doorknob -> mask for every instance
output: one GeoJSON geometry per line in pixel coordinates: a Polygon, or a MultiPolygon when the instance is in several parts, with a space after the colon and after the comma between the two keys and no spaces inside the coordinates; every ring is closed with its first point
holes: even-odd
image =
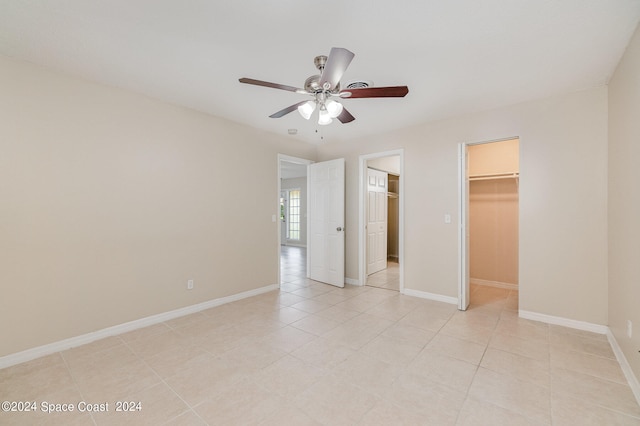
{"type": "Polygon", "coordinates": [[[342,227],[338,227],[335,229],[339,232],[343,230],[343,228],[342,227]]]}

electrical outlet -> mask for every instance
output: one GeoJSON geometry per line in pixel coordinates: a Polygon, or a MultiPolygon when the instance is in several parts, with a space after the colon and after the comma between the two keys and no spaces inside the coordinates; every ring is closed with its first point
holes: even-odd
{"type": "Polygon", "coordinates": [[[633,330],[632,329],[633,325],[631,320],[627,320],[627,334],[629,338],[633,338],[632,337],[633,330]]]}
{"type": "Polygon", "coordinates": [[[192,290],[194,287],[194,280],[190,279],[192,280],[188,280],[187,284],[187,288],[188,290],[192,290]]]}

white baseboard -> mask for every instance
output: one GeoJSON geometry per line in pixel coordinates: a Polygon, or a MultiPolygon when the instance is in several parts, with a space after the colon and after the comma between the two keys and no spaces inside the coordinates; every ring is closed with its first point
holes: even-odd
{"type": "Polygon", "coordinates": [[[361,285],[358,279],[354,279],[345,277],[344,281],[346,285],[347,284],[352,285],[361,286],[361,285]]]}
{"type": "Polygon", "coordinates": [[[457,305],[459,300],[455,297],[446,296],[427,292],[404,288],[402,294],[415,297],[437,301],[457,305]]]}
{"type": "Polygon", "coordinates": [[[640,405],[640,383],[634,373],[624,354],[617,341],[614,335],[608,327],[607,333],[607,337],[615,355],[634,395],[640,405]]]}
{"type": "Polygon", "coordinates": [[[518,284],[509,283],[493,281],[485,280],[474,278],[470,278],[470,284],[480,285],[485,286],[500,288],[514,290],[518,290],[518,284]]]}
{"type": "Polygon", "coordinates": [[[549,324],[558,325],[570,328],[601,334],[607,334],[608,330],[608,326],[581,321],[559,317],[523,310],[519,310],[519,317],[526,319],[537,321],[549,324]]]}
{"type": "Polygon", "coordinates": [[[0,369],[8,367],[38,358],[47,355],[62,351],[108,337],[124,333],[187,315],[218,306],[278,289],[279,284],[274,284],[263,287],[193,305],[143,318],[70,338],[37,347],[1,357],[0,358],[0,369]]]}

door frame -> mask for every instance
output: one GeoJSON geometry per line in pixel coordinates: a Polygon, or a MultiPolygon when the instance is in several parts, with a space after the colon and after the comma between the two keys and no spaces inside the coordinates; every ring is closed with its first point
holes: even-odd
{"type": "Polygon", "coordinates": [[[458,172],[459,176],[458,189],[458,244],[459,248],[458,255],[458,309],[464,311],[468,308],[470,301],[470,263],[468,231],[469,216],[468,218],[469,199],[468,160],[468,147],[474,143],[460,143],[458,146],[458,172]]]}
{"type": "Polygon", "coordinates": [[[513,136],[504,138],[474,142],[463,142],[458,144],[458,170],[459,174],[458,185],[458,224],[459,228],[458,241],[458,310],[466,310],[470,302],[470,263],[469,246],[467,237],[468,229],[469,195],[468,150],[469,146],[508,141],[514,139],[518,139],[520,144],[521,140],[520,136],[513,136]]]}
{"type": "Polygon", "coordinates": [[[272,218],[277,222],[276,230],[277,234],[277,284],[279,288],[281,281],[281,243],[282,245],[281,236],[281,231],[282,223],[280,219],[280,195],[282,190],[281,185],[281,165],[282,161],[298,164],[308,165],[314,163],[314,161],[306,159],[278,153],[277,156],[277,192],[275,209],[276,213],[272,218]]]}
{"type": "Polygon", "coordinates": [[[367,154],[359,155],[359,225],[358,231],[359,251],[358,258],[359,272],[357,285],[365,286],[367,277],[366,270],[366,239],[367,235],[366,231],[367,217],[366,200],[368,188],[367,187],[367,164],[368,160],[379,158],[394,156],[399,156],[400,162],[399,205],[399,251],[398,255],[400,279],[399,290],[400,294],[404,294],[404,237],[405,215],[404,210],[405,202],[404,192],[405,184],[404,161],[404,149],[399,149],[367,154]]]}

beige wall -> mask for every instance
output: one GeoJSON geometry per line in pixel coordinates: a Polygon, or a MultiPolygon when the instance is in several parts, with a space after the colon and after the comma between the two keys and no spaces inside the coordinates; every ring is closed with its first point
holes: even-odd
{"type": "Polygon", "coordinates": [[[135,94],[50,72],[0,56],[0,254],[0,322],[3,326],[0,356],[167,311],[276,283],[278,263],[277,228],[270,218],[277,213],[277,153],[314,159],[315,147],[291,141],[187,109],[172,106],[135,94]],[[195,279],[195,290],[186,291],[186,280],[195,279]],[[232,185],[227,184],[229,175],[237,177],[232,185]]]}
{"type": "Polygon", "coordinates": [[[640,30],[637,30],[610,82],[609,89],[609,277],[609,325],[634,372],[636,377],[640,378],[640,188],[640,122],[638,115],[640,108],[640,30]],[[633,322],[633,338],[629,338],[626,333],[627,319],[633,322]]]}
{"type": "Polygon", "coordinates": [[[422,125],[351,141],[325,144],[318,148],[319,160],[346,157],[346,202],[347,207],[346,240],[346,275],[354,280],[358,275],[358,155],[404,148],[405,210],[405,288],[457,297],[458,233],[456,223],[458,188],[457,145],[462,142],[479,142],[520,136],[520,299],[520,309],[599,324],[607,324],[607,88],[596,88],[566,95],[507,107],[453,119],[422,125]],[[452,224],[444,224],[444,213],[453,214],[452,224]]]}

